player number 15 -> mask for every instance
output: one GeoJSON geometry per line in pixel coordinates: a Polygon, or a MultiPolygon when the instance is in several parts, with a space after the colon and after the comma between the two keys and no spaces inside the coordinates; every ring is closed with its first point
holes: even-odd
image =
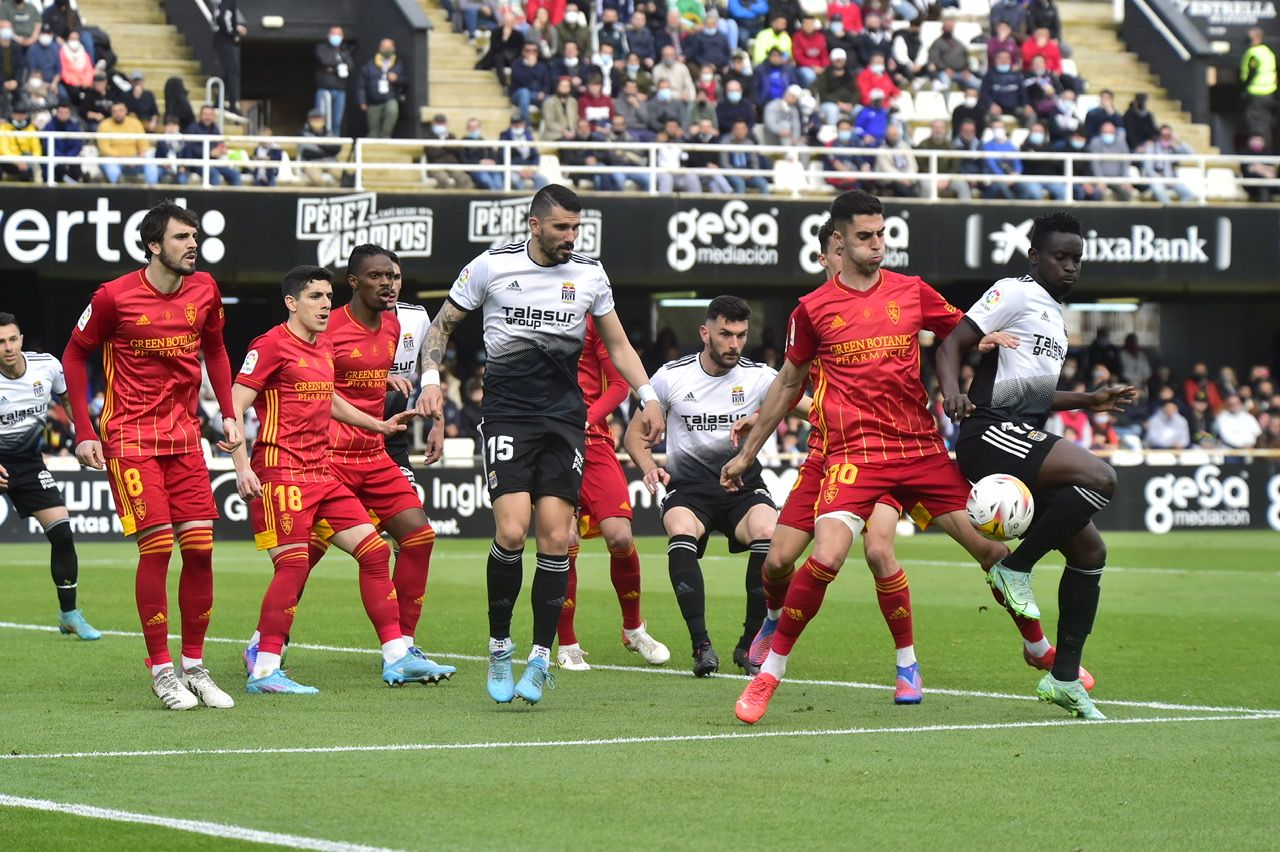
{"type": "Polygon", "coordinates": [[[511,436],[500,435],[487,438],[488,459],[490,463],[498,461],[506,461],[511,460],[514,456],[514,442],[511,436]]]}

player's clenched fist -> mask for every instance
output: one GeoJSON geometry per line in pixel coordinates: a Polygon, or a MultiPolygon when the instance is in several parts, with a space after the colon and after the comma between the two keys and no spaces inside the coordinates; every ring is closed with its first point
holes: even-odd
{"type": "Polygon", "coordinates": [[[440,385],[432,383],[424,386],[414,409],[419,416],[439,420],[443,419],[443,396],[440,385]]]}
{"type": "Polygon", "coordinates": [[[105,467],[105,460],[103,454],[101,442],[89,440],[78,443],[75,449],[75,456],[81,465],[102,471],[105,467]]]}
{"type": "Polygon", "coordinates": [[[734,457],[722,467],[720,482],[723,487],[730,492],[739,490],[743,484],[743,476],[751,464],[751,460],[740,455],[734,457]]]}

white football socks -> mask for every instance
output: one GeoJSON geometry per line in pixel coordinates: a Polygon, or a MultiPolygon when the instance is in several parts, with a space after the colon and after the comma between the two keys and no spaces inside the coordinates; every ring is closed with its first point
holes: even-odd
{"type": "Polygon", "coordinates": [[[914,650],[914,645],[903,648],[896,649],[896,665],[899,667],[907,667],[917,662],[917,659],[914,650]]]}
{"type": "Polygon", "coordinates": [[[529,658],[529,661],[539,658],[549,664],[551,655],[550,648],[536,644],[532,646],[529,658]]]}
{"type": "Polygon", "coordinates": [[[781,655],[773,651],[770,651],[760,669],[762,673],[767,673],[781,680],[785,674],[788,659],[788,655],[781,655]]]}
{"type": "Polygon", "coordinates": [[[202,658],[190,658],[184,655],[181,656],[181,661],[184,671],[190,669],[203,666],[203,662],[202,658]]]}
{"type": "Polygon", "coordinates": [[[277,654],[262,652],[260,651],[256,659],[253,671],[253,678],[257,679],[265,677],[269,675],[281,667],[281,655],[277,654]]]}
{"type": "Polygon", "coordinates": [[[408,648],[403,638],[398,638],[382,644],[381,649],[384,661],[387,663],[394,663],[404,658],[408,653],[408,648]]]}
{"type": "Polygon", "coordinates": [[[1027,651],[1032,655],[1036,657],[1043,657],[1052,647],[1046,638],[1042,638],[1038,641],[1033,643],[1024,639],[1024,645],[1027,651]]]}

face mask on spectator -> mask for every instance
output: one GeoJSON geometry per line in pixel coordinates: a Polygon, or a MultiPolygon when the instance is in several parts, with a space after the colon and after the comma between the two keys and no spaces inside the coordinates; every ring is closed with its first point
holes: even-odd
{"type": "Polygon", "coordinates": [[[830,26],[831,32],[838,37],[842,35],[844,31],[844,25],[842,21],[837,19],[832,22],[830,26]]]}
{"type": "Polygon", "coordinates": [[[12,126],[16,129],[25,129],[29,123],[29,119],[25,118],[20,119],[16,118],[12,118],[11,121],[12,126]]]}
{"type": "Polygon", "coordinates": [[[482,139],[482,135],[480,131],[476,130],[466,132],[466,138],[472,140],[477,140],[482,139]]]}
{"type": "Polygon", "coordinates": [[[656,95],[659,100],[666,101],[670,101],[673,96],[673,92],[669,89],[659,89],[656,95]]]}
{"type": "Polygon", "coordinates": [[[579,63],[579,59],[576,57],[567,57],[564,59],[564,63],[567,68],[572,68],[576,67],[579,63]]]}
{"type": "Polygon", "coordinates": [[[992,139],[998,142],[1003,142],[1006,138],[1006,131],[1001,128],[995,128],[992,132],[992,139]]]}
{"type": "Polygon", "coordinates": [[[996,70],[1000,73],[1008,73],[1011,69],[1011,65],[1007,63],[1001,63],[996,65],[996,70]]]}
{"type": "Polygon", "coordinates": [[[882,64],[872,64],[868,66],[872,73],[878,75],[884,73],[885,66],[882,64]]]}
{"type": "Polygon", "coordinates": [[[1104,144],[1110,145],[1115,143],[1116,139],[1116,134],[1112,133],[1104,133],[1100,135],[1104,144]]]}
{"type": "Polygon", "coordinates": [[[11,40],[14,35],[14,30],[11,28],[0,28],[0,40],[11,40]]]}
{"type": "Polygon", "coordinates": [[[742,91],[731,91],[727,93],[727,98],[730,103],[739,103],[742,98],[742,91]]]}
{"type": "Polygon", "coordinates": [[[53,35],[49,33],[42,33],[39,37],[39,41],[41,45],[46,47],[50,46],[53,42],[53,35]]]}
{"type": "Polygon", "coordinates": [[[379,53],[384,59],[388,59],[395,55],[394,50],[380,50],[379,53]]]}
{"type": "Polygon", "coordinates": [[[1033,145],[1040,145],[1044,143],[1045,137],[1043,132],[1031,132],[1028,137],[1029,142],[1033,145]]]}
{"type": "Polygon", "coordinates": [[[963,102],[965,107],[972,109],[977,105],[977,97],[966,97],[963,102]]]}
{"type": "Polygon", "coordinates": [[[852,137],[852,131],[848,130],[837,130],[837,140],[842,143],[847,143],[851,141],[852,137]]]}
{"type": "Polygon", "coordinates": [[[710,73],[705,73],[700,76],[701,83],[706,84],[711,84],[714,80],[714,74],[710,73]]]}
{"type": "Polygon", "coordinates": [[[640,66],[638,63],[629,63],[626,65],[626,69],[629,75],[634,75],[638,73],[640,66]]]}
{"type": "Polygon", "coordinates": [[[662,64],[669,68],[675,66],[675,61],[674,57],[667,57],[662,59],[662,64]]]}
{"type": "Polygon", "coordinates": [[[1080,138],[1071,138],[1070,143],[1071,147],[1076,150],[1082,150],[1085,146],[1086,143],[1084,139],[1080,138]]]}
{"type": "Polygon", "coordinates": [[[447,125],[441,124],[432,124],[432,131],[436,136],[441,137],[446,136],[448,132],[447,125]]]}
{"type": "Polygon", "coordinates": [[[330,45],[336,48],[340,46],[343,39],[341,35],[332,34],[328,36],[328,41],[330,45]]]}

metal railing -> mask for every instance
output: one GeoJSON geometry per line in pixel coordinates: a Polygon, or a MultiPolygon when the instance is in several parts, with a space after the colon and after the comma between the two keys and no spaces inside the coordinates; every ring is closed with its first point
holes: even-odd
{"type": "MultiPolygon", "coordinates": [[[[514,151],[527,147],[557,158],[557,171],[573,180],[601,175],[643,177],[647,194],[659,195],[658,176],[673,176],[764,178],[774,183],[774,191],[793,195],[826,188],[828,180],[869,181],[910,181],[918,185],[920,198],[934,200],[942,197],[946,183],[958,181],[984,186],[993,183],[1015,186],[1032,184],[1065,186],[1129,184],[1141,186],[1187,184],[1201,205],[1211,201],[1212,169],[1231,169],[1230,188],[1264,187],[1280,192],[1280,180],[1240,177],[1240,167],[1246,163],[1264,163],[1280,169],[1280,157],[1196,154],[1132,154],[1051,153],[900,149],[917,160],[916,172],[863,170],[844,172],[810,168],[828,158],[876,158],[896,151],[884,148],[634,142],[486,140],[413,140],[291,136],[200,136],[37,131],[0,133],[0,140],[41,141],[40,154],[0,156],[0,163],[33,163],[47,183],[53,184],[56,167],[66,165],[97,167],[102,165],[180,167],[199,179],[193,185],[209,187],[211,171],[224,168],[320,169],[353,176],[348,184],[357,190],[365,189],[369,172],[404,174],[403,189],[423,189],[430,171],[498,174],[503,192],[513,190],[513,178],[532,167],[515,162],[514,151]],[[79,138],[89,144],[105,140],[146,141],[149,146],[163,139],[198,146],[200,156],[156,159],[153,147],[146,156],[113,157],[94,152],[72,156],[54,154],[56,141],[79,138]],[[230,147],[250,151],[259,143],[270,143],[292,152],[304,145],[341,147],[333,159],[276,161],[212,157],[211,150],[222,140],[230,147]],[[1012,161],[1029,162],[1050,161],[1062,167],[1062,175],[988,174],[939,171],[943,161],[989,161],[1000,163],[1012,161]],[[767,167],[752,169],[674,166],[670,161],[693,155],[745,151],[766,161],[767,167]],[[431,162],[433,150],[486,149],[496,154],[493,164],[431,162]],[[636,155],[637,163],[572,164],[565,162],[565,153],[587,150],[615,158],[625,153],[636,155]],[[1196,169],[1191,176],[1131,174],[1130,166],[1148,161],[1196,169]],[[1079,173],[1080,164],[1123,163],[1122,176],[1105,178],[1079,173]],[[416,150],[413,161],[404,160],[406,147],[416,150]]],[[[1075,203],[1069,188],[1062,203],[1075,203]]]]}

